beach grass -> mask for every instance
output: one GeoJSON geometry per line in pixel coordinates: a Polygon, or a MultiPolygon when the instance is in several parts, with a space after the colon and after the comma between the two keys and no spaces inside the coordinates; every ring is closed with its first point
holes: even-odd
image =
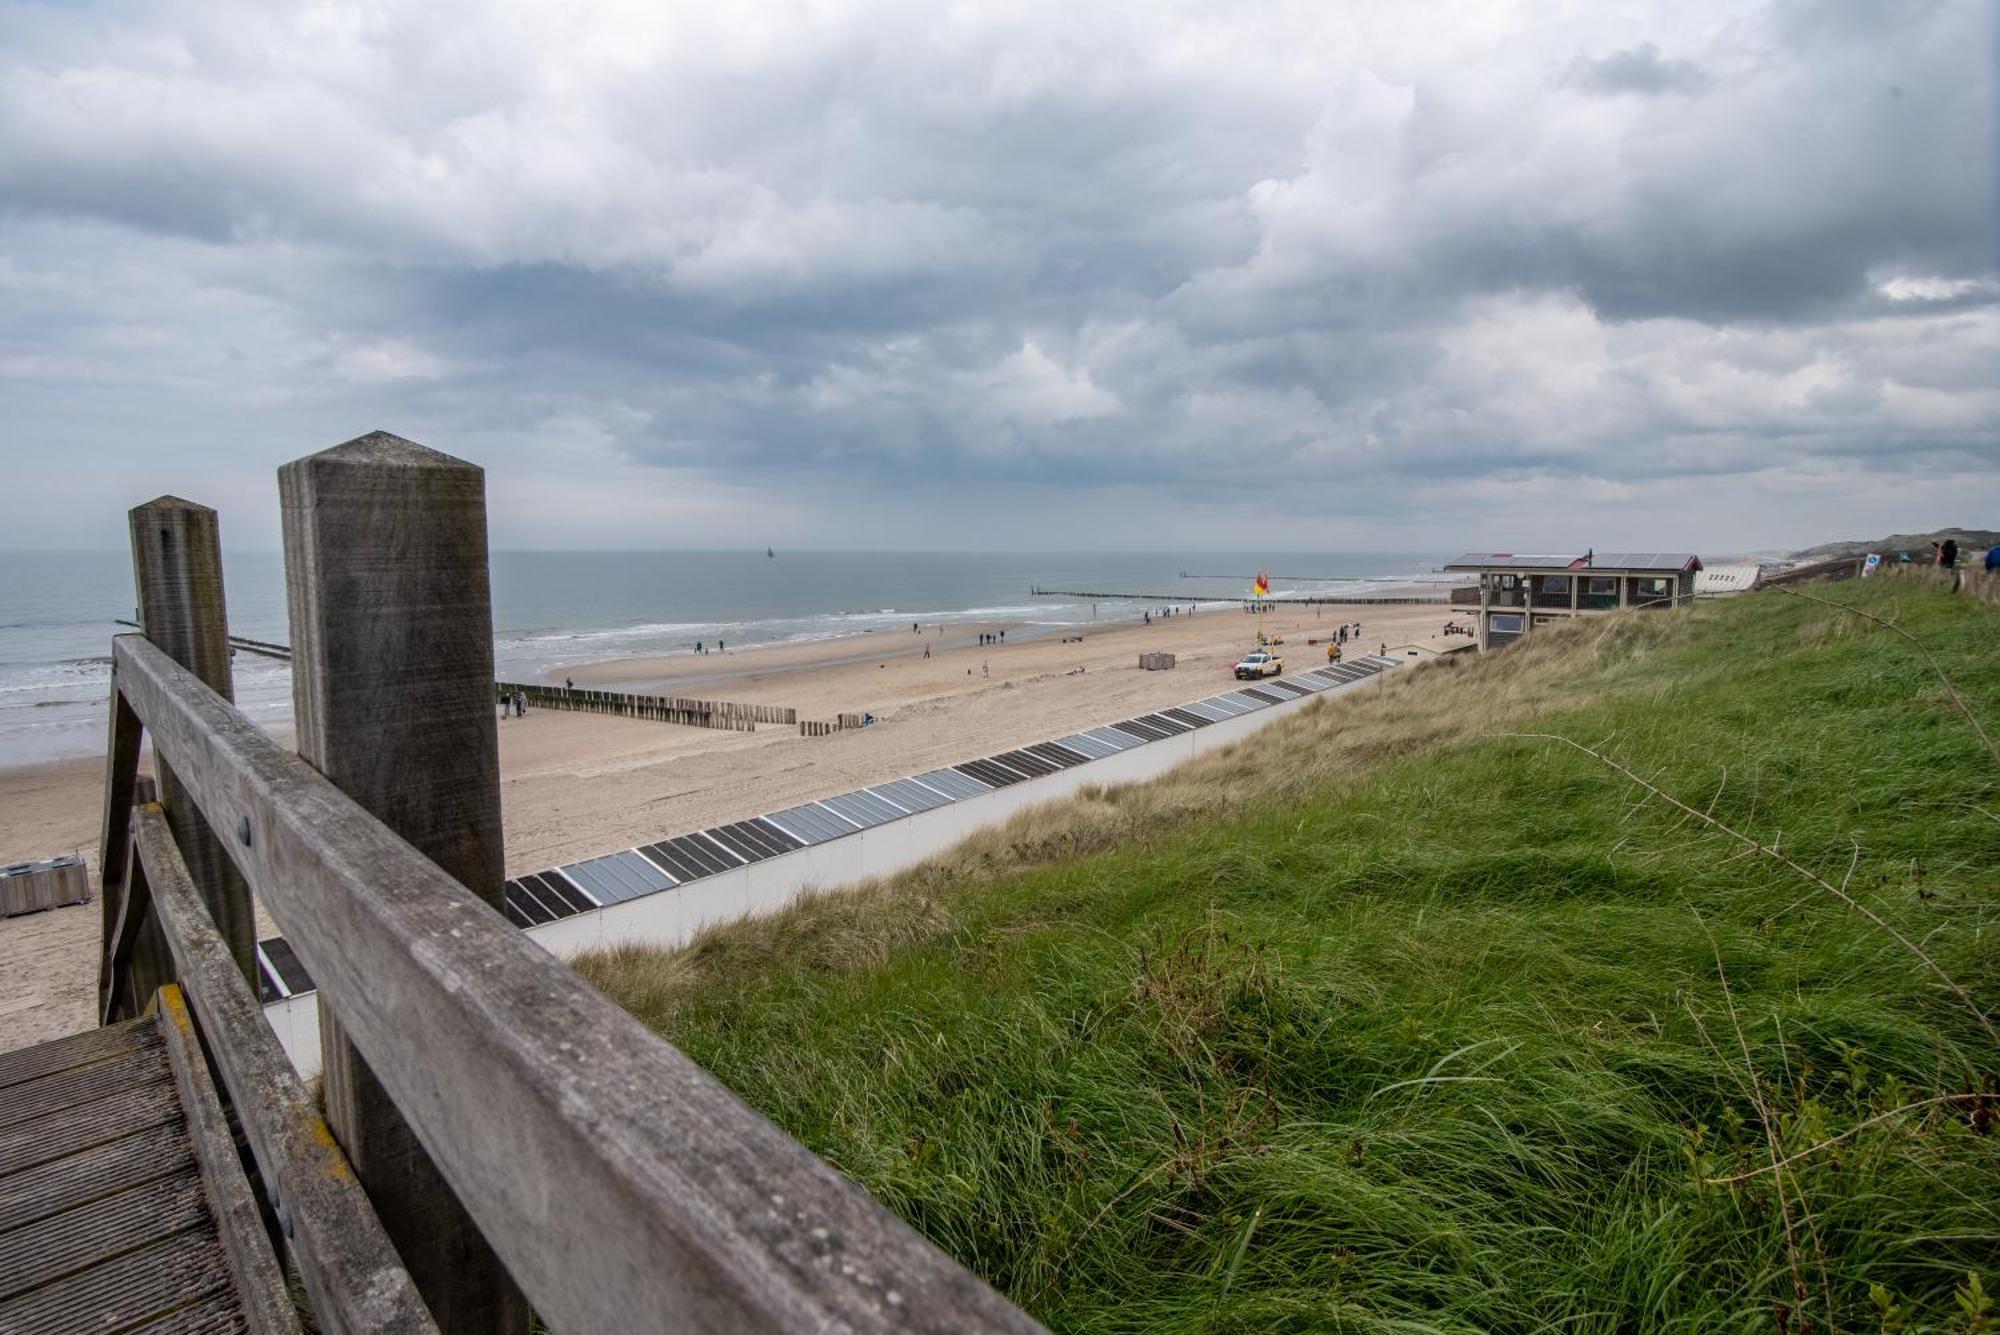
{"type": "Polygon", "coordinates": [[[621,949],[580,960],[580,970],[820,1155],[1054,1329],[1065,1331],[1992,1330],[2000,1315],[2000,1051],[1986,1015],[2000,1000],[2000,766],[1952,700],[1947,681],[1990,732],[2000,713],[2000,609],[1917,581],[1881,580],[1808,590],[1898,621],[1930,651],[1836,608],[1775,592],[1564,627],[1483,659],[1455,656],[1323,703],[1151,784],[1095,792],[1024,817],[896,880],[713,932],[682,952],[621,949]]]}

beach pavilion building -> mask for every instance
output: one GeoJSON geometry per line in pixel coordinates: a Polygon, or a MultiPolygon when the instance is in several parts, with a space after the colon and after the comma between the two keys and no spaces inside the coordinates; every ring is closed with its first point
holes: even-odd
{"type": "Polygon", "coordinates": [[[1453,605],[1477,612],[1478,643],[1482,650],[1501,647],[1540,627],[1573,617],[1631,608],[1670,608],[1693,603],[1701,560],[1691,553],[1595,553],[1576,555],[1492,553],[1465,553],[1445,567],[1448,572],[1478,575],[1477,586],[1453,590],[1453,605]]]}

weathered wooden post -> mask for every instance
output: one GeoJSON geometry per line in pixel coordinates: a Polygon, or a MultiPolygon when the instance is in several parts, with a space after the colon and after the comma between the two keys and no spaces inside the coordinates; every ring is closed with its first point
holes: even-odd
{"type": "MultiPolygon", "coordinates": [[[[226,700],[234,700],[217,512],[168,495],[129,511],[138,618],[143,635],[226,700]]],[[[244,977],[255,987],[255,918],[248,888],[218,837],[172,770],[156,758],[159,799],[193,880],[244,977]]]]}
{"type": "MultiPolygon", "coordinates": [[[[387,433],[375,432],[279,469],[299,753],[357,802],[496,909],[502,905],[504,874],[483,469],[387,433]]],[[[523,1298],[363,1059],[322,1003],[322,1046],[328,1119],[442,1332],[519,1335],[529,1326],[523,1298]]],[[[410,1041],[424,1043],[424,1015],[409,1014],[410,1041]]]]}

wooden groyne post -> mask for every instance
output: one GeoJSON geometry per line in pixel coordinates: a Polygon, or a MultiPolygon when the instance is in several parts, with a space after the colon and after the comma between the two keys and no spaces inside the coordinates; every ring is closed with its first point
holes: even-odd
{"type": "Polygon", "coordinates": [[[517,694],[532,708],[604,714],[722,730],[754,731],[757,724],[792,724],[798,721],[795,708],[648,695],[592,689],[501,681],[495,684],[497,698],[503,703],[517,694]]]}
{"type": "MultiPolygon", "coordinates": [[[[342,791],[497,911],[502,905],[504,872],[483,469],[379,431],[286,465],[279,472],[299,754],[342,791]]],[[[328,1119],[441,1331],[525,1335],[529,1316],[521,1294],[323,999],[321,1029],[328,1119]]],[[[407,1020],[420,1037],[425,1016],[414,1009],[407,1020]]]]}

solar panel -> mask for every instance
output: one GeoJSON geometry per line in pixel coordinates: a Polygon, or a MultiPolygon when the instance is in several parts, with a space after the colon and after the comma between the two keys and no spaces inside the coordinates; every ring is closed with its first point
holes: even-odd
{"type": "Polygon", "coordinates": [[[989,758],[995,762],[1020,771],[1030,777],[1040,777],[1056,772],[1060,767],[1053,763],[1020,750],[1004,752],[989,758]]]}
{"type": "Polygon", "coordinates": [[[858,823],[844,820],[818,803],[808,803],[780,812],[767,814],[764,819],[807,844],[818,844],[855,832],[858,823]]]}
{"type": "Polygon", "coordinates": [[[950,804],[952,798],[912,779],[899,779],[892,782],[878,785],[872,790],[911,812],[919,812],[950,804]]]}
{"type": "Polygon", "coordinates": [[[985,760],[975,760],[955,767],[960,772],[978,780],[991,788],[1002,788],[1021,781],[1026,777],[1015,771],[985,760]]]}
{"type": "Polygon", "coordinates": [[[1214,707],[1205,702],[1193,702],[1179,707],[1183,711],[1194,715],[1203,719],[1205,723],[1214,723],[1230,716],[1224,711],[1214,707]]]}
{"type": "Polygon", "coordinates": [[[1249,712],[1250,708],[1249,703],[1235,697],[1234,693],[1209,698],[1201,702],[1205,706],[1213,709],[1229,717],[1233,717],[1249,712]]]}
{"type": "Polygon", "coordinates": [[[621,852],[562,867],[562,872],[585,887],[602,904],[618,903],[670,887],[675,883],[649,860],[634,852],[621,852]]]}
{"type": "Polygon", "coordinates": [[[503,910],[511,922],[518,927],[525,928],[550,921],[552,916],[539,903],[520,889],[517,882],[509,881],[503,886],[503,910]]]}
{"type": "Polygon", "coordinates": [[[761,819],[754,818],[706,830],[702,833],[743,857],[746,862],[755,862],[806,846],[803,842],[761,819]]]}
{"type": "Polygon", "coordinates": [[[746,866],[772,856],[770,852],[757,844],[748,841],[739,834],[718,827],[703,831],[703,835],[739,857],[746,866]]]}
{"type": "Polygon", "coordinates": [[[1057,740],[1057,744],[1091,759],[1100,759],[1116,753],[1116,749],[1098,738],[1085,734],[1072,734],[1057,740]]]}
{"type": "Polygon", "coordinates": [[[1079,752],[1051,740],[1034,744],[1024,749],[1031,754],[1048,761],[1060,768],[1069,768],[1089,762],[1089,757],[1079,752]]]}
{"type": "Polygon", "coordinates": [[[1281,703],[1281,698],[1254,687],[1241,688],[1238,694],[1266,705],[1281,703]]]}
{"type": "Polygon", "coordinates": [[[978,796],[992,789],[995,785],[987,783],[956,768],[933,771],[915,776],[917,781],[946,795],[955,801],[978,796]]]}
{"type": "Polygon", "coordinates": [[[1095,739],[1117,751],[1122,752],[1152,739],[1146,738],[1136,733],[1123,731],[1115,727],[1108,726],[1091,730],[1083,735],[1095,739]]]}
{"type": "Polygon", "coordinates": [[[584,864],[574,864],[561,869],[563,874],[585,889],[600,905],[619,903],[632,896],[616,878],[602,879],[596,870],[584,864]]]}
{"type": "Polygon", "coordinates": [[[742,865],[741,860],[704,838],[697,835],[675,837],[642,847],[641,852],[683,884],[742,865]]]}
{"type": "Polygon", "coordinates": [[[1201,714],[1193,712],[1185,708],[1178,707],[1159,711],[1167,718],[1193,728],[1207,727],[1213,720],[1201,714]]]}
{"type": "Polygon", "coordinates": [[[287,941],[282,936],[259,942],[259,951],[270,968],[276,981],[288,996],[315,990],[315,985],[287,941]]]}
{"type": "Polygon", "coordinates": [[[1272,680],[1264,683],[1262,689],[1289,694],[1295,699],[1309,693],[1309,689],[1289,680],[1272,680]]]}
{"type": "Polygon", "coordinates": [[[862,791],[822,799],[821,805],[829,808],[861,827],[866,828],[877,826],[899,818],[907,813],[892,804],[862,791]]]}
{"type": "Polygon", "coordinates": [[[556,872],[529,873],[519,879],[534,889],[544,904],[553,907],[555,902],[565,904],[568,914],[558,913],[559,917],[586,911],[597,906],[585,894],[556,872]]]}
{"type": "Polygon", "coordinates": [[[523,877],[507,882],[521,898],[525,909],[537,905],[546,915],[546,921],[554,921],[571,915],[571,911],[561,899],[546,897],[523,877]]]}

